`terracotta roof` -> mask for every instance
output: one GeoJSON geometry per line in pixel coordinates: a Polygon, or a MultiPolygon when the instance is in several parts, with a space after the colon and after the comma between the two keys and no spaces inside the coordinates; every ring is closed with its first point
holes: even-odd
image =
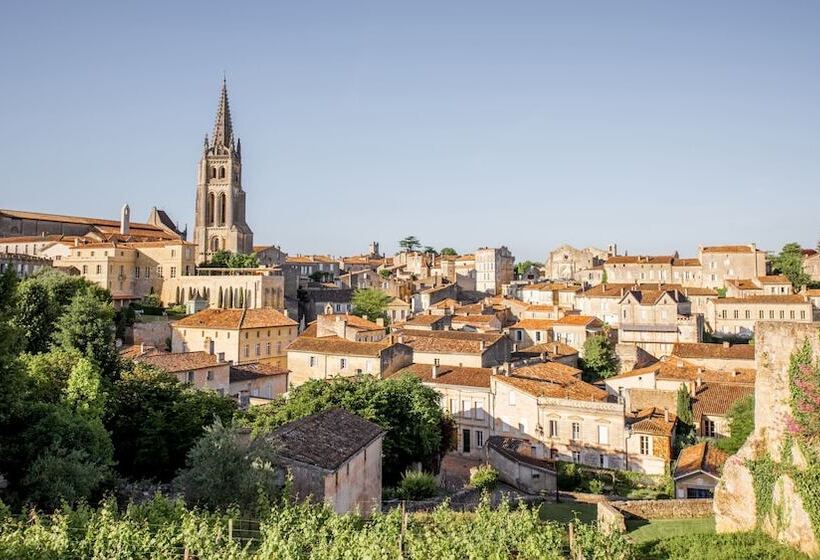
{"type": "MultiPolygon", "coordinates": [[[[0,214],[20,219],[34,220],[51,222],[81,224],[96,227],[103,230],[110,228],[116,228],[118,231],[121,223],[117,220],[112,220],[56,214],[52,214],[4,209],[0,209],[0,214]]],[[[169,239],[178,237],[158,227],[150,224],[135,222],[130,222],[129,226],[131,230],[135,230],[135,234],[143,235],[147,235],[169,239]]]]}
{"type": "Polygon", "coordinates": [[[578,354],[578,350],[562,342],[544,342],[546,343],[535,344],[519,350],[516,352],[519,354],[538,354],[545,353],[551,358],[571,356],[578,354]]]}
{"type": "Polygon", "coordinates": [[[381,355],[381,352],[392,345],[389,338],[376,342],[360,342],[352,341],[335,336],[316,338],[301,336],[293,341],[286,349],[287,351],[308,352],[312,352],[321,354],[344,355],[377,357],[381,355]]]}
{"type": "Polygon", "coordinates": [[[768,276],[760,276],[756,279],[762,284],[786,284],[791,285],[791,281],[787,277],[783,275],[770,275],[768,276]]]}
{"type": "Polygon", "coordinates": [[[630,289],[625,295],[623,299],[625,299],[630,296],[634,298],[640,305],[645,305],[649,306],[657,304],[664,296],[669,295],[676,303],[682,301],[681,293],[674,289],[661,289],[657,290],[649,289],[630,289]]]}
{"type": "Polygon", "coordinates": [[[653,407],[636,412],[626,417],[627,423],[631,428],[633,432],[648,433],[656,435],[669,436],[673,434],[677,418],[674,413],[668,411],[668,422],[666,419],[666,414],[664,410],[653,407]]]}
{"type": "Polygon", "coordinates": [[[699,472],[703,472],[716,478],[720,476],[722,466],[730,455],[715,447],[713,443],[705,441],[683,449],[680,453],[678,457],[673,477],[676,479],[699,472]]]}
{"type": "Polygon", "coordinates": [[[441,315],[424,314],[422,315],[418,315],[407,321],[403,325],[411,327],[414,326],[430,326],[443,321],[445,322],[449,320],[449,316],[441,315]]]}
{"type": "Polygon", "coordinates": [[[742,303],[749,304],[790,304],[807,303],[805,296],[796,294],[794,295],[755,295],[742,298],[727,297],[714,300],[715,305],[734,304],[742,303]]]}
{"type": "Polygon", "coordinates": [[[514,329],[535,330],[551,330],[555,322],[554,320],[538,319],[521,319],[508,328],[514,329]]]}
{"type": "Polygon", "coordinates": [[[679,289],[688,297],[693,296],[709,296],[718,297],[718,292],[714,289],[710,288],[696,287],[683,287],[679,289]]]}
{"type": "Polygon", "coordinates": [[[272,308],[246,309],[224,309],[210,308],[198,312],[173,323],[174,327],[224,329],[236,329],[297,326],[297,322],[289,318],[279,311],[272,308]]]}
{"type": "Polygon", "coordinates": [[[558,362],[545,362],[525,366],[513,369],[512,374],[517,377],[528,378],[539,380],[548,380],[554,377],[568,376],[572,376],[580,379],[581,370],[558,362]]]}
{"type": "Polygon", "coordinates": [[[607,259],[606,264],[671,264],[675,260],[675,256],[644,256],[614,256],[607,259]]]}
{"type": "Polygon", "coordinates": [[[516,438],[500,436],[490,436],[487,441],[488,446],[503,456],[513,461],[525,464],[554,473],[556,472],[554,462],[546,459],[538,459],[532,455],[532,441],[516,438]]]}
{"type": "Polygon", "coordinates": [[[133,344],[135,345],[123,346],[119,351],[120,357],[126,359],[134,359],[140,356],[144,356],[167,353],[165,350],[159,349],[152,345],[138,344],[133,344]]]}
{"type": "Polygon", "coordinates": [[[618,298],[622,297],[627,290],[634,288],[635,284],[623,283],[602,283],[579,292],[578,297],[609,297],[618,298]]]}
{"type": "Polygon", "coordinates": [[[583,315],[566,315],[553,323],[556,325],[570,325],[575,326],[598,327],[603,326],[603,322],[596,317],[583,315]]]}
{"type": "Polygon", "coordinates": [[[379,325],[376,323],[365,318],[350,314],[325,314],[320,316],[332,321],[339,320],[347,321],[347,325],[352,328],[365,331],[383,331],[384,327],[379,325]]]}
{"type": "Polygon", "coordinates": [[[525,311],[532,312],[542,311],[545,312],[554,312],[560,309],[558,305],[540,304],[525,304],[526,306],[525,311]]]}
{"type": "Polygon", "coordinates": [[[277,454],[284,458],[315,466],[328,471],[334,471],[385,432],[380,426],[357,415],[338,408],[334,408],[289,422],[273,430],[268,436],[274,441],[277,454]]]}
{"type": "Polygon", "coordinates": [[[0,244],[19,243],[44,243],[61,241],[73,243],[74,239],[79,239],[79,236],[56,234],[48,234],[50,235],[31,236],[0,237],[0,244]]]}
{"type": "Polygon", "coordinates": [[[289,255],[286,259],[286,263],[297,264],[311,264],[315,263],[328,264],[337,263],[338,261],[327,255],[299,255],[293,256],[289,255]]]}
{"type": "Polygon", "coordinates": [[[283,368],[274,364],[256,363],[251,364],[231,365],[230,370],[230,382],[247,381],[260,378],[286,375],[290,372],[287,368],[283,368]]]}
{"type": "Polygon", "coordinates": [[[691,267],[700,267],[701,265],[699,258],[679,258],[672,261],[672,266],[677,266],[682,267],[686,266],[691,267]]]}
{"type": "Polygon", "coordinates": [[[522,291],[571,291],[573,292],[581,290],[581,286],[567,283],[537,283],[535,284],[527,285],[522,287],[522,291]]]}
{"type": "MultiPolygon", "coordinates": [[[[170,373],[174,373],[215,366],[220,364],[219,360],[217,356],[203,351],[192,351],[194,352],[171,353],[163,353],[144,355],[135,357],[134,361],[151,365],[170,373]]],[[[224,366],[228,364],[223,362],[224,366]]]]}
{"type": "Polygon", "coordinates": [[[692,407],[694,417],[695,421],[699,424],[703,415],[716,416],[726,416],[733,403],[741,399],[750,395],[754,395],[754,386],[729,383],[715,383],[712,382],[703,384],[696,392],[692,407]]]}
{"type": "Polygon", "coordinates": [[[441,309],[454,308],[460,305],[458,301],[452,298],[447,298],[435,303],[430,305],[429,308],[441,309]]]}
{"type": "Polygon", "coordinates": [[[704,382],[721,382],[754,385],[757,370],[750,368],[740,368],[731,372],[712,370],[691,364],[680,358],[672,358],[659,361],[646,367],[634,369],[608,378],[608,380],[655,374],[657,379],[677,380],[694,382],[699,378],[704,382]]]}
{"type": "Polygon", "coordinates": [[[820,289],[809,289],[807,290],[806,291],[806,295],[810,297],[816,297],[820,296],[820,289]]]}
{"type": "Polygon", "coordinates": [[[489,368],[460,367],[440,365],[438,370],[438,374],[436,378],[432,378],[432,372],[433,366],[428,364],[413,364],[405,368],[400,370],[387,377],[396,377],[402,375],[412,375],[420,379],[422,382],[486,388],[490,388],[490,379],[493,371],[489,368]]]}
{"type": "Polygon", "coordinates": [[[707,253],[753,253],[754,249],[749,245],[723,245],[719,246],[702,247],[702,252],[707,253]]]}
{"type": "Polygon", "coordinates": [[[749,279],[728,279],[724,282],[740,290],[751,290],[762,291],[762,288],[756,284],[753,280],[749,279]]]}
{"type": "Polygon", "coordinates": [[[489,323],[498,320],[495,315],[453,315],[451,321],[452,323],[467,324],[476,324],[489,323]]]}
{"type": "Polygon", "coordinates": [[[681,358],[699,358],[720,359],[747,360],[754,361],[755,357],[755,347],[749,344],[734,344],[726,346],[722,344],[698,343],[676,343],[673,347],[671,355],[681,358]]]}
{"type": "Polygon", "coordinates": [[[531,367],[514,369],[509,376],[500,375],[496,377],[498,381],[508,384],[533,396],[590,401],[607,401],[607,392],[583,381],[571,373],[562,372],[557,369],[550,374],[545,368],[539,372],[529,369],[531,367]]]}
{"type": "Polygon", "coordinates": [[[417,352],[462,354],[480,354],[484,352],[481,348],[481,342],[485,344],[485,350],[505,338],[503,334],[478,333],[458,331],[427,331],[407,329],[400,332],[404,339],[404,343],[410,346],[417,352]]]}

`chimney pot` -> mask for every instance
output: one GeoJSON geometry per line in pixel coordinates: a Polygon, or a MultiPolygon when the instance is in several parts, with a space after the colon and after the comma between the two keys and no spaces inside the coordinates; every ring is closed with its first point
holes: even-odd
{"type": "Polygon", "coordinates": [[[731,346],[729,341],[723,341],[722,345],[724,349],[725,348],[729,348],[731,346]]]}
{"type": "Polygon", "coordinates": [[[702,384],[702,379],[699,375],[696,379],[696,388],[701,388],[702,384]]]}
{"type": "Polygon", "coordinates": [[[431,370],[433,379],[437,379],[439,375],[439,365],[437,364],[433,364],[431,370]]]}
{"type": "Polygon", "coordinates": [[[669,409],[665,407],[664,410],[664,420],[667,422],[669,422],[669,409]]]}

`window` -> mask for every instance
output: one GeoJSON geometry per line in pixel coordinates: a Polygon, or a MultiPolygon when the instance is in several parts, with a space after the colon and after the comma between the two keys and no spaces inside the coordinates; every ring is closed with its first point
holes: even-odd
{"type": "Polygon", "coordinates": [[[246,358],[250,356],[250,346],[246,344],[244,348],[244,354],[246,358]]]}
{"type": "Polygon", "coordinates": [[[751,317],[751,312],[750,310],[746,310],[745,313],[745,317],[746,319],[750,319],[751,317]]]}
{"type": "Polygon", "coordinates": [[[800,318],[803,319],[807,318],[806,317],[806,313],[805,310],[801,310],[800,314],[800,318]]]}
{"type": "Polygon", "coordinates": [[[599,467],[602,468],[607,468],[607,466],[606,455],[602,454],[599,454],[599,467]]]}
{"type": "Polygon", "coordinates": [[[571,439],[574,440],[579,440],[581,432],[580,423],[576,422],[572,422],[571,429],[571,439]]]}
{"type": "Polygon", "coordinates": [[[775,313],[774,310],[770,310],[769,314],[769,318],[772,319],[776,318],[775,317],[775,313]]]}
{"type": "Polygon", "coordinates": [[[556,420],[549,420],[549,437],[553,438],[558,437],[558,421],[556,420]]]}
{"type": "Polygon", "coordinates": [[[515,333],[515,340],[519,342],[523,340],[523,331],[519,330],[516,330],[515,333]]]}
{"type": "Polygon", "coordinates": [[[716,437],[716,427],[714,421],[704,417],[703,426],[703,433],[704,437],[716,437]]]}
{"type": "Polygon", "coordinates": [[[478,420],[483,420],[485,417],[484,412],[481,401],[474,401],[473,406],[475,410],[475,418],[478,420]]]}
{"type": "Polygon", "coordinates": [[[82,274],[85,275],[88,273],[88,269],[87,265],[82,265],[82,274]]]}
{"type": "Polygon", "coordinates": [[[449,402],[449,410],[451,414],[456,414],[457,412],[457,401],[454,399],[450,399],[449,402]]]}
{"type": "Polygon", "coordinates": [[[576,463],[580,463],[581,461],[581,456],[580,451],[572,451],[572,462],[576,463]]]}
{"type": "Polygon", "coordinates": [[[779,314],[779,318],[782,319],[786,318],[785,317],[785,312],[784,310],[780,310],[779,314]]]}
{"type": "Polygon", "coordinates": [[[271,353],[271,344],[272,343],[268,342],[266,344],[266,355],[270,355],[271,353]]]}
{"type": "Polygon", "coordinates": [[[511,407],[516,405],[516,395],[515,391],[511,390],[510,391],[508,395],[508,403],[511,407]]]}
{"type": "Polygon", "coordinates": [[[96,265],[96,274],[99,275],[102,273],[102,268],[100,264],[96,265]]]}
{"type": "Polygon", "coordinates": [[[501,422],[502,420],[502,431],[505,432],[509,432],[510,430],[509,421],[507,417],[502,417],[501,422]]]}
{"type": "Polygon", "coordinates": [[[340,361],[340,369],[346,369],[347,367],[347,359],[345,358],[341,358],[340,361]]]}
{"type": "Polygon", "coordinates": [[[597,429],[598,433],[598,443],[602,445],[609,445],[609,433],[608,426],[604,425],[598,425],[597,429]]]}
{"type": "Polygon", "coordinates": [[[522,418],[519,419],[518,427],[518,431],[521,433],[526,433],[527,429],[526,422],[526,420],[522,418]]]}
{"type": "Polygon", "coordinates": [[[255,354],[257,357],[261,355],[261,346],[258,342],[255,346],[255,354]]]}
{"type": "Polygon", "coordinates": [[[483,447],[484,439],[484,432],[479,430],[475,431],[476,437],[476,446],[477,448],[481,448],[483,447]]]}
{"type": "Polygon", "coordinates": [[[175,278],[176,276],[176,267],[172,266],[170,269],[170,276],[171,278],[175,278]]]}
{"type": "Polygon", "coordinates": [[[759,313],[759,319],[761,319],[761,320],[765,318],[765,312],[762,310],[760,310],[759,313]]]}
{"type": "Polygon", "coordinates": [[[162,278],[163,276],[163,271],[161,266],[157,266],[157,277],[162,278]]]}
{"type": "Polygon", "coordinates": [[[194,381],[194,372],[192,371],[188,371],[186,375],[186,381],[189,383],[193,383],[194,381]]]}
{"type": "Polygon", "coordinates": [[[213,371],[209,370],[208,370],[206,375],[206,379],[211,382],[214,378],[213,371]]]}
{"type": "Polygon", "coordinates": [[[536,342],[541,342],[541,331],[536,331],[535,333],[536,337],[535,335],[536,342]]]}
{"type": "Polygon", "coordinates": [[[795,319],[795,312],[796,311],[792,310],[790,312],[790,319],[795,319]]]}
{"type": "Polygon", "coordinates": [[[311,368],[316,366],[316,357],[314,356],[310,356],[309,361],[309,365],[311,368]]]}
{"type": "Polygon", "coordinates": [[[735,309],[733,312],[733,317],[734,319],[738,319],[739,317],[739,310],[735,309]]]}
{"type": "Polygon", "coordinates": [[[150,278],[150,270],[151,270],[149,266],[146,266],[145,269],[145,278],[148,279],[150,278]]]}
{"type": "Polygon", "coordinates": [[[463,416],[466,418],[472,418],[473,414],[472,410],[470,406],[470,401],[464,400],[462,402],[462,408],[463,416]]]}
{"type": "Polygon", "coordinates": [[[135,267],[134,272],[135,278],[138,279],[140,278],[140,267],[136,266],[138,267],[135,267]]]}
{"type": "Polygon", "coordinates": [[[651,455],[652,450],[651,449],[651,440],[649,436],[641,435],[639,438],[640,455],[651,455]]]}

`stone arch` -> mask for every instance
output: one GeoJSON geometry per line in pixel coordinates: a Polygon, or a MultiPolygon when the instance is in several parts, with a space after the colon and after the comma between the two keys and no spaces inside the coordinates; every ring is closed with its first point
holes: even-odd
{"type": "Polygon", "coordinates": [[[206,224],[210,225],[214,225],[214,220],[215,198],[214,193],[209,193],[208,196],[206,206],[206,224]]]}
{"type": "Polygon", "coordinates": [[[226,175],[226,171],[224,166],[221,166],[219,169],[219,177],[220,179],[224,179],[226,175]]]}

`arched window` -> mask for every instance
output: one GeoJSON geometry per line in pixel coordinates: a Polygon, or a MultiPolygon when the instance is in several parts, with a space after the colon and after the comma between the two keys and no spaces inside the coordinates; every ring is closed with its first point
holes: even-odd
{"type": "Polygon", "coordinates": [[[214,253],[215,252],[219,250],[219,238],[215,236],[211,238],[211,249],[214,253]]]}
{"type": "Polygon", "coordinates": [[[226,221],[226,196],[224,192],[219,195],[218,214],[219,225],[225,225],[226,221]]]}
{"type": "Polygon", "coordinates": [[[217,171],[216,167],[212,167],[211,169],[210,176],[212,178],[216,178],[217,176],[217,171]]]}
{"type": "Polygon", "coordinates": [[[206,224],[210,225],[214,225],[214,194],[209,192],[206,205],[206,224]]]}
{"type": "Polygon", "coordinates": [[[219,171],[219,178],[224,179],[226,175],[225,174],[225,168],[226,167],[222,166],[219,171]]]}

